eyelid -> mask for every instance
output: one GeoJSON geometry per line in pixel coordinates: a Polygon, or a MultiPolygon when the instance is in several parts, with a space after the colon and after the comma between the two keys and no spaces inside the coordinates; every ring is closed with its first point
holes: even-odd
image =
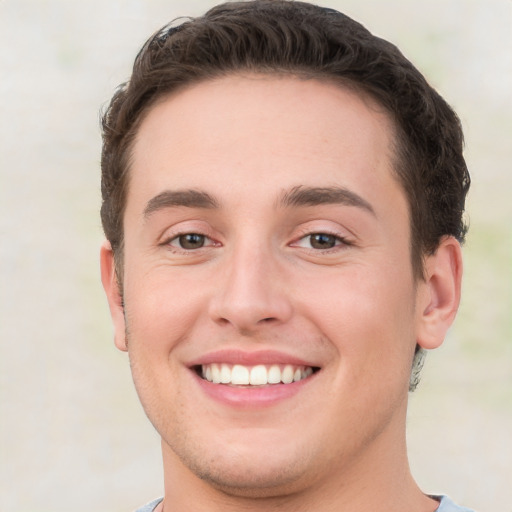
{"type": "Polygon", "coordinates": [[[220,245],[220,244],[205,234],[197,231],[184,231],[176,234],[171,237],[167,238],[164,244],[184,252],[189,252],[196,251],[203,248],[208,247],[216,246],[220,245]],[[172,242],[177,241],[183,236],[188,235],[192,235],[192,234],[196,235],[203,236],[205,240],[205,244],[199,248],[195,249],[186,249],[177,245],[173,245],[172,242]],[[206,243],[206,240],[210,241],[212,243],[206,243]]]}
{"type": "Polygon", "coordinates": [[[185,221],[168,228],[163,231],[162,235],[160,235],[158,245],[169,247],[177,251],[188,253],[200,250],[198,249],[184,249],[176,245],[171,245],[171,242],[178,239],[182,236],[189,234],[194,234],[204,236],[208,243],[200,248],[208,248],[222,245],[213,231],[210,226],[203,222],[191,221],[185,221]]]}
{"type": "MultiPolygon", "coordinates": [[[[328,250],[341,245],[350,245],[346,238],[340,235],[324,231],[315,231],[317,232],[312,232],[305,235],[297,239],[293,244],[295,246],[304,247],[299,243],[304,240],[315,235],[326,235],[335,238],[336,242],[334,247],[325,249],[323,250],[328,250]]],[[[314,250],[318,251],[321,249],[316,249],[314,250]]]]}
{"type": "Polygon", "coordinates": [[[330,251],[337,251],[344,247],[355,245],[353,236],[345,231],[342,231],[335,228],[330,228],[323,226],[315,227],[317,226],[305,226],[300,229],[298,234],[294,238],[294,239],[289,245],[292,247],[298,247],[318,253],[327,253],[330,251]],[[318,249],[311,247],[306,247],[300,244],[300,242],[309,237],[320,234],[331,236],[336,238],[336,243],[334,247],[323,249],[318,249]]]}

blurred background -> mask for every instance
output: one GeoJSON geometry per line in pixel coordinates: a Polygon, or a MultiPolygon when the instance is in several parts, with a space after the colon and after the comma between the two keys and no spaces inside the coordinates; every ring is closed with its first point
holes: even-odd
{"type": "MultiPolygon", "coordinates": [[[[100,204],[99,163],[100,147],[99,112],[118,84],[129,77],[132,60],[145,39],[165,22],[180,15],[198,15],[215,2],[208,0],[0,0],[0,510],[23,512],[128,511],[163,493],[159,439],[144,415],[133,390],[126,354],[115,351],[107,306],[99,281],[98,251],[102,236],[98,212],[100,204]]],[[[450,494],[454,500],[483,512],[512,510],[512,0],[360,0],[334,0],[323,3],[348,13],[377,34],[395,42],[457,110],[465,127],[468,161],[474,181],[467,208],[471,227],[465,251],[465,277],[461,312],[443,347],[428,355],[420,389],[412,395],[408,422],[411,466],[425,492],[450,494]]]]}

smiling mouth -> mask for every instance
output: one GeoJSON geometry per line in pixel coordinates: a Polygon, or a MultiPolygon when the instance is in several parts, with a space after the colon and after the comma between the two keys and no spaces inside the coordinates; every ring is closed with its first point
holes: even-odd
{"type": "Polygon", "coordinates": [[[212,363],[195,367],[197,374],[203,379],[214,384],[220,384],[236,386],[261,386],[285,384],[289,384],[306,379],[320,369],[312,366],[283,365],[276,364],[272,365],[264,365],[246,366],[238,364],[233,365],[221,363],[212,363]]]}

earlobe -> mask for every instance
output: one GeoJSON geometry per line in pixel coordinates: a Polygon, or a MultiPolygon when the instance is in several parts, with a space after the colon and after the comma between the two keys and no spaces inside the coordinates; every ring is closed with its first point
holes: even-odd
{"type": "Polygon", "coordinates": [[[444,237],[435,253],[427,257],[425,263],[425,280],[421,285],[420,297],[418,297],[418,317],[417,342],[423,349],[433,349],[439,347],[443,342],[449,328],[453,322],[457,312],[460,301],[462,273],[462,258],[460,244],[453,236],[444,237]]]}
{"type": "Polygon", "coordinates": [[[123,351],[127,350],[125,330],[125,322],[123,301],[115,269],[114,255],[109,241],[105,240],[102,244],[100,251],[100,257],[101,279],[107,297],[114,328],[114,339],[116,347],[123,351]]]}

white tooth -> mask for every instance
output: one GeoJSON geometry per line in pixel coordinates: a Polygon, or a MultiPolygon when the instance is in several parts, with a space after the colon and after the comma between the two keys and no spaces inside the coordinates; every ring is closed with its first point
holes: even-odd
{"type": "Polygon", "coordinates": [[[282,373],[282,377],[281,379],[284,384],[288,384],[292,382],[293,382],[294,375],[294,371],[292,366],[290,365],[286,365],[283,370],[282,373]]]}
{"type": "Polygon", "coordinates": [[[251,385],[265,385],[268,383],[267,372],[267,368],[263,365],[258,365],[251,368],[249,381],[251,385]]]}
{"type": "Polygon", "coordinates": [[[212,380],[212,376],[211,369],[210,365],[205,365],[207,366],[203,366],[203,375],[205,379],[211,382],[212,380]]]}
{"type": "Polygon", "coordinates": [[[313,374],[313,369],[311,367],[307,367],[305,371],[306,378],[307,377],[308,377],[313,374]]]}
{"type": "Polygon", "coordinates": [[[279,384],[281,381],[281,371],[279,366],[278,365],[274,365],[270,367],[268,371],[268,375],[267,379],[269,384],[279,384]]]}
{"type": "Polygon", "coordinates": [[[221,381],[221,375],[219,366],[217,364],[213,364],[211,365],[212,381],[214,383],[220,383],[221,381]]]}
{"type": "Polygon", "coordinates": [[[231,371],[230,367],[226,364],[222,364],[221,366],[220,373],[220,382],[224,384],[227,384],[231,382],[231,371]]]}
{"type": "Polygon", "coordinates": [[[249,385],[249,371],[246,367],[239,365],[234,365],[232,369],[231,383],[235,385],[249,385]]]}
{"type": "Polygon", "coordinates": [[[300,369],[296,369],[293,377],[293,381],[295,382],[301,380],[301,371],[300,369]]]}

